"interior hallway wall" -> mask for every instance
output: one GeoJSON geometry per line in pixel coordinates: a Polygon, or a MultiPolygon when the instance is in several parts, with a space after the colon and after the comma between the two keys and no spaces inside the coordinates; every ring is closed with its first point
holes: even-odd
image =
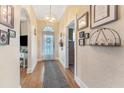
{"type": "MultiPolygon", "coordinates": [[[[14,12],[15,10],[14,15],[14,29],[12,29],[16,31],[16,38],[10,38],[10,43],[9,45],[1,46],[0,47],[0,87],[20,87],[20,63],[19,58],[20,60],[19,56],[20,58],[20,39],[19,41],[20,33],[20,18],[21,6],[14,6],[14,12]]],[[[35,16],[31,7],[30,6],[26,6],[26,8],[30,16],[31,21],[31,25],[36,25],[36,23],[35,16]]],[[[0,24],[0,29],[7,31],[8,27],[4,26],[5,25],[0,24]]]]}
{"type": "Polygon", "coordinates": [[[55,51],[55,59],[58,59],[58,32],[59,34],[58,27],[58,22],[52,23],[48,23],[47,21],[43,20],[37,20],[37,27],[38,41],[37,39],[38,43],[38,60],[41,61],[43,57],[42,52],[43,54],[42,49],[42,39],[43,35],[42,37],[42,32],[45,26],[49,26],[53,28],[54,32],[55,48],[54,47],[55,51]]]}
{"type": "MultiPolygon", "coordinates": [[[[81,84],[84,85],[84,84],[88,87],[124,87],[124,48],[124,31],[123,33],[124,25],[124,6],[119,6],[118,9],[118,13],[119,19],[116,21],[109,24],[102,26],[105,27],[112,28],[116,30],[120,35],[122,40],[122,46],[120,47],[101,47],[83,46],[79,46],[78,41],[78,36],[80,31],[77,32],[77,54],[77,77],[81,84]]],[[[61,32],[61,30],[64,34],[64,44],[66,44],[66,40],[65,42],[66,36],[66,27],[68,24],[70,22],[75,18],[76,14],[79,16],[84,13],[88,11],[89,14],[90,12],[90,8],[87,4],[87,6],[83,6],[83,5],[81,6],[69,6],[66,10],[62,18],[61,19],[59,27],[59,32],[61,32]]],[[[64,48],[62,52],[60,49],[59,53],[59,57],[61,61],[65,66],[66,62],[66,45],[64,45],[64,48]]],[[[82,30],[88,32],[95,29],[90,29],[90,27],[87,28],[82,30]]]]}

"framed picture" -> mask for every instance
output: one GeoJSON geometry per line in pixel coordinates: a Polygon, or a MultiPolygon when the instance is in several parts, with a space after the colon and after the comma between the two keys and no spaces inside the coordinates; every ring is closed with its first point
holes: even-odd
{"type": "Polygon", "coordinates": [[[0,45],[8,45],[9,43],[9,37],[8,32],[1,30],[0,31],[0,45]]]}
{"type": "Polygon", "coordinates": [[[86,13],[82,15],[82,16],[77,19],[77,27],[78,31],[79,31],[87,27],[88,27],[88,12],[86,12],[86,13]]]}
{"type": "Polygon", "coordinates": [[[9,36],[12,38],[16,38],[16,31],[9,29],[8,30],[9,36]]]}
{"type": "Polygon", "coordinates": [[[0,5],[0,23],[11,28],[14,28],[14,7],[10,5],[0,5]]]}
{"type": "Polygon", "coordinates": [[[89,33],[85,33],[85,39],[89,39],[90,35],[89,33]]]}
{"type": "Polygon", "coordinates": [[[117,14],[118,16],[117,9],[117,5],[91,5],[90,8],[90,14],[91,12],[90,20],[91,18],[90,24],[91,28],[93,28],[106,24],[114,21],[117,20],[117,14]]]}
{"type": "Polygon", "coordinates": [[[85,38],[85,32],[83,31],[79,33],[79,38],[85,38]]]}
{"type": "Polygon", "coordinates": [[[79,39],[79,44],[80,46],[84,46],[85,44],[85,39],[79,39]]]}

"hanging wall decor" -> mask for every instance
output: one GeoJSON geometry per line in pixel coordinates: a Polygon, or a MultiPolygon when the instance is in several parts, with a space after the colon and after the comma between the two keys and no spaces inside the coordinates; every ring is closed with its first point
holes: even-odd
{"type": "Polygon", "coordinates": [[[1,30],[0,31],[0,46],[3,45],[8,45],[9,43],[9,36],[8,32],[1,30]]]}
{"type": "Polygon", "coordinates": [[[14,28],[14,7],[10,5],[0,5],[0,24],[2,24],[8,27],[13,28],[14,28]]]}
{"type": "Polygon", "coordinates": [[[77,27],[78,31],[79,31],[87,27],[88,27],[88,12],[87,12],[81,16],[77,19],[77,27]]]}
{"type": "Polygon", "coordinates": [[[90,15],[91,13],[90,20],[91,18],[90,24],[91,28],[93,28],[106,24],[114,21],[117,20],[117,14],[118,16],[117,9],[117,5],[91,5],[90,8],[90,15]]]}
{"type": "Polygon", "coordinates": [[[85,39],[79,39],[79,44],[80,46],[84,46],[85,44],[85,39]]]}
{"type": "Polygon", "coordinates": [[[89,39],[89,33],[85,33],[85,31],[81,31],[83,32],[79,32],[79,36],[80,40],[79,38],[79,44],[80,46],[84,46],[86,43],[86,39],[89,39]]]}
{"type": "Polygon", "coordinates": [[[8,28],[9,37],[14,38],[16,38],[16,31],[9,29],[8,28]]]}
{"type": "Polygon", "coordinates": [[[113,29],[107,28],[100,28],[95,31],[91,31],[90,35],[89,44],[89,45],[94,46],[121,46],[121,39],[119,33],[116,33],[118,32],[113,29]]]}

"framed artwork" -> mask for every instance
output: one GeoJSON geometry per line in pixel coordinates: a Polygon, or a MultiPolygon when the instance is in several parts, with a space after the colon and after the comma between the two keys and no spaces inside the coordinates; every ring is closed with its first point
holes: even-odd
{"type": "Polygon", "coordinates": [[[14,38],[16,38],[16,31],[9,29],[8,28],[9,37],[14,38]]]}
{"type": "Polygon", "coordinates": [[[90,20],[91,18],[90,23],[90,27],[93,28],[106,24],[114,21],[117,20],[117,14],[118,16],[117,9],[117,5],[91,5],[90,8],[90,14],[91,12],[90,20]]]}
{"type": "Polygon", "coordinates": [[[8,45],[9,43],[9,37],[8,32],[1,30],[0,31],[0,45],[8,45]]]}
{"type": "Polygon", "coordinates": [[[85,44],[85,39],[79,39],[79,44],[80,46],[84,46],[85,44]]]}
{"type": "Polygon", "coordinates": [[[86,39],[88,39],[90,34],[88,33],[86,33],[83,31],[79,33],[79,38],[86,39]]]}
{"type": "Polygon", "coordinates": [[[85,32],[83,31],[81,32],[79,32],[79,38],[85,38],[85,32]]]}
{"type": "Polygon", "coordinates": [[[90,35],[89,33],[85,33],[85,39],[89,39],[90,35]]]}
{"type": "Polygon", "coordinates": [[[0,5],[0,23],[11,28],[14,28],[14,7],[10,5],[0,5]]]}
{"type": "Polygon", "coordinates": [[[36,36],[37,35],[36,28],[34,30],[34,35],[36,36]]]}
{"type": "Polygon", "coordinates": [[[79,31],[87,27],[88,27],[88,12],[86,12],[86,13],[82,15],[82,16],[77,19],[77,27],[78,31],[79,31]]]}

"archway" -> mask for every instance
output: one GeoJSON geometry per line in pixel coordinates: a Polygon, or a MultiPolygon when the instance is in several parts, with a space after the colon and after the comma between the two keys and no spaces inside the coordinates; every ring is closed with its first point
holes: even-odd
{"type": "Polygon", "coordinates": [[[43,60],[54,60],[54,56],[55,56],[54,52],[55,48],[54,50],[55,45],[54,40],[54,29],[50,26],[46,26],[43,28],[42,37],[42,52],[43,60]]]}
{"type": "Polygon", "coordinates": [[[26,74],[30,72],[31,64],[31,52],[30,54],[31,50],[31,42],[30,44],[31,41],[31,37],[30,39],[31,35],[30,30],[31,32],[30,20],[29,15],[26,9],[24,8],[22,8],[20,12],[20,84],[22,82],[26,74]]]}

